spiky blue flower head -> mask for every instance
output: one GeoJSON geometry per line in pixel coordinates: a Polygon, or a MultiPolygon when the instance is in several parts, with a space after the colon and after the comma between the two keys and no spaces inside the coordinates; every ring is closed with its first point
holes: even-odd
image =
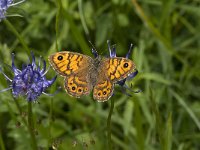
{"type": "Polygon", "coordinates": [[[57,76],[56,76],[51,80],[47,80],[45,76],[49,69],[49,67],[46,71],[46,63],[44,59],[43,62],[43,67],[41,68],[40,64],[40,60],[38,66],[37,66],[35,62],[35,58],[33,54],[32,55],[32,63],[26,64],[28,65],[23,65],[22,70],[17,69],[14,63],[14,54],[12,54],[12,67],[11,67],[14,74],[14,75],[13,79],[10,79],[6,74],[1,71],[5,78],[9,81],[10,81],[10,85],[9,88],[2,90],[1,92],[11,89],[12,89],[12,91],[13,97],[18,98],[16,97],[22,96],[27,97],[25,98],[29,101],[34,101],[42,94],[46,94],[45,91],[48,87],[52,85],[56,79],[57,76]]]}
{"type": "Polygon", "coordinates": [[[18,2],[14,3],[13,0],[0,0],[0,21],[6,17],[6,14],[7,10],[9,7],[17,5],[25,1],[26,0],[22,0],[18,2]]]}

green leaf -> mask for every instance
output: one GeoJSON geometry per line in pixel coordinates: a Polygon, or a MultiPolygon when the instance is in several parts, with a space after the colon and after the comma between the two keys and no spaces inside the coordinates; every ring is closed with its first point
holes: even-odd
{"type": "Polygon", "coordinates": [[[165,141],[164,149],[167,150],[171,150],[172,140],[172,114],[170,113],[167,120],[166,127],[165,136],[165,140],[164,143],[165,141]]]}
{"type": "Polygon", "coordinates": [[[124,119],[123,124],[124,135],[127,136],[128,136],[128,135],[131,125],[133,117],[133,112],[134,106],[132,101],[127,101],[126,105],[125,106],[125,110],[123,116],[124,119]]]}
{"type": "Polygon", "coordinates": [[[137,76],[137,80],[146,79],[146,80],[150,80],[162,83],[168,85],[172,84],[170,83],[172,82],[168,80],[163,78],[163,75],[156,73],[139,73],[137,76]]]}

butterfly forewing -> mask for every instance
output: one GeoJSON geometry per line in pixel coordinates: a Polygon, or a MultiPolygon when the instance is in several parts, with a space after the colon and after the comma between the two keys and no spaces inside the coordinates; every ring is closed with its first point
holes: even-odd
{"type": "Polygon", "coordinates": [[[49,60],[51,65],[54,69],[57,72],[61,75],[65,77],[65,81],[64,86],[67,93],[72,96],[77,97],[82,97],[80,96],[89,94],[92,87],[91,86],[90,80],[89,77],[89,70],[92,60],[93,59],[88,56],[77,53],[65,51],[63,52],[59,52],[54,54],[49,57],[49,60]]]}
{"type": "Polygon", "coordinates": [[[114,83],[116,83],[118,81],[125,79],[129,74],[133,72],[135,68],[135,64],[131,60],[124,58],[120,57],[116,57],[114,58],[103,58],[100,63],[98,70],[99,73],[98,73],[96,85],[94,86],[93,97],[98,101],[105,101],[107,100],[112,96],[114,88],[114,83]]]}
{"type": "Polygon", "coordinates": [[[122,80],[126,78],[127,76],[133,72],[135,71],[133,70],[137,68],[136,67],[134,63],[134,62],[129,59],[128,59],[121,57],[117,57],[113,58],[109,58],[105,59],[102,61],[102,65],[100,66],[106,66],[106,69],[105,70],[107,78],[113,82],[114,83],[120,80],[122,80]]]}
{"type": "Polygon", "coordinates": [[[64,76],[68,76],[77,72],[81,69],[86,68],[90,61],[93,59],[88,56],[77,53],[65,51],[62,52],[58,52],[49,56],[49,61],[54,70],[60,74],[60,75],[64,76]]]}

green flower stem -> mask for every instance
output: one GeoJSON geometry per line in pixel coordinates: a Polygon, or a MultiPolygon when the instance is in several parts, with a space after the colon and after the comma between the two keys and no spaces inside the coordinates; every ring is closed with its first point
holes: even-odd
{"type": "Polygon", "coordinates": [[[37,150],[37,145],[35,136],[34,131],[33,119],[32,114],[32,102],[28,102],[28,124],[30,135],[31,135],[32,147],[33,150],[37,150]]]}
{"type": "Polygon", "coordinates": [[[51,98],[50,103],[49,117],[49,130],[48,143],[48,148],[50,146],[52,142],[51,129],[52,124],[53,110],[53,98],[51,98]]]}
{"type": "Polygon", "coordinates": [[[3,142],[3,140],[1,130],[0,132],[0,148],[1,150],[5,150],[4,140],[3,142]]]}
{"type": "MultiPolygon", "coordinates": [[[[4,19],[4,22],[7,26],[14,34],[18,39],[24,48],[26,52],[28,55],[29,57],[30,55],[31,54],[29,49],[23,38],[18,32],[12,24],[6,19],[4,19]]],[[[32,57],[29,58],[32,59],[32,57]]],[[[32,61],[31,59],[30,61],[32,61]]]]}
{"type": "MultiPolygon", "coordinates": [[[[22,111],[17,99],[14,99],[14,101],[16,105],[20,115],[22,115],[22,111]]],[[[27,122],[25,118],[26,117],[21,117],[23,122],[24,123],[27,128],[28,126],[27,122]]]]}
{"type": "Polygon", "coordinates": [[[108,149],[111,150],[112,150],[111,134],[111,119],[114,107],[114,100],[115,99],[111,98],[111,105],[109,113],[107,120],[107,131],[108,145],[108,149]]]}

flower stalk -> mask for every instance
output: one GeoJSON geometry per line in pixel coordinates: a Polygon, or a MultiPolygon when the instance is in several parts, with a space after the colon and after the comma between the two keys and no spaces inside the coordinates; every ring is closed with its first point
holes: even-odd
{"type": "Polygon", "coordinates": [[[32,103],[28,101],[27,104],[28,102],[28,126],[29,132],[31,137],[32,147],[33,150],[37,150],[37,146],[34,130],[34,125],[32,111],[32,103]]]}
{"type": "Polygon", "coordinates": [[[2,150],[6,150],[5,147],[5,146],[2,136],[2,132],[1,134],[2,131],[0,129],[0,149],[2,150]]]}
{"type": "Polygon", "coordinates": [[[112,138],[111,140],[112,135],[110,134],[112,134],[111,127],[111,119],[114,107],[114,100],[115,99],[111,98],[111,104],[109,114],[107,120],[107,133],[108,145],[108,149],[111,150],[112,150],[112,140],[111,142],[112,138]]]}

